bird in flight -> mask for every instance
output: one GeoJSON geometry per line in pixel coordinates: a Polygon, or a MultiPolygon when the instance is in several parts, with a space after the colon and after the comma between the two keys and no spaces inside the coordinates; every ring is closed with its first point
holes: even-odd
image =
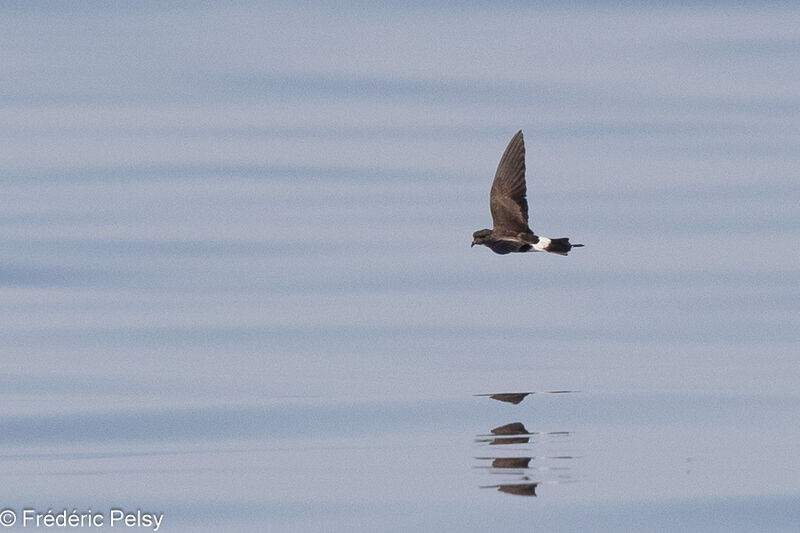
{"type": "Polygon", "coordinates": [[[487,246],[497,254],[506,254],[514,252],[532,252],[543,251],[566,256],[572,248],[584,246],[580,244],[571,244],[568,237],[550,238],[534,235],[528,224],[528,206],[526,198],[525,163],[525,152],[523,134],[520,129],[514,136],[509,143],[499,163],[490,193],[490,208],[493,221],[493,229],[482,229],[474,232],[471,246],[478,244],[487,246]]]}

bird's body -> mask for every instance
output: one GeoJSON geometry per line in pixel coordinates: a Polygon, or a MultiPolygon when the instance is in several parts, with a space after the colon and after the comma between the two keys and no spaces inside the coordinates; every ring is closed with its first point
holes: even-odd
{"type": "Polygon", "coordinates": [[[528,225],[528,206],[526,197],[525,164],[525,151],[522,131],[518,131],[510,141],[499,163],[490,194],[490,206],[493,222],[493,229],[484,229],[476,231],[473,235],[472,246],[479,244],[485,245],[498,254],[544,251],[566,256],[572,248],[583,246],[582,244],[571,244],[568,238],[549,238],[535,235],[528,225]]]}

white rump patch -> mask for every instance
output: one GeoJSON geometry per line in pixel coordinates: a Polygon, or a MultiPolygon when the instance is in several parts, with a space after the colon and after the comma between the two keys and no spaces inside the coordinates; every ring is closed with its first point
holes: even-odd
{"type": "Polygon", "coordinates": [[[551,241],[551,239],[544,237],[539,237],[539,239],[538,243],[534,244],[533,245],[533,249],[537,251],[546,251],[546,248],[550,245],[551,241]]]}

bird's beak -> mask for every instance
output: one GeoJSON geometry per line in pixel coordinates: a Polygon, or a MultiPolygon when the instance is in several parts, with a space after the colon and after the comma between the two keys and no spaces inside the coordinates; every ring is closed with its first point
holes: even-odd
{"type": "Polygon", "coordinates": [[[476,243],[474,240],[471,244],[471,248],[472,246],[473,248],[476,243]]]}

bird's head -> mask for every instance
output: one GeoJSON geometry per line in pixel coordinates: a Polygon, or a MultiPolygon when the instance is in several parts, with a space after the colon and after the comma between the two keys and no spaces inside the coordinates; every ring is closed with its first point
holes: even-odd
{"type": "Polygon", "coordinates": [[[489,239],[492,233],[492,231],[488,229],[482,229],[473,233],[473,240],[471,244],[471,247],[477,244],[485,244],[489,239]]]}

